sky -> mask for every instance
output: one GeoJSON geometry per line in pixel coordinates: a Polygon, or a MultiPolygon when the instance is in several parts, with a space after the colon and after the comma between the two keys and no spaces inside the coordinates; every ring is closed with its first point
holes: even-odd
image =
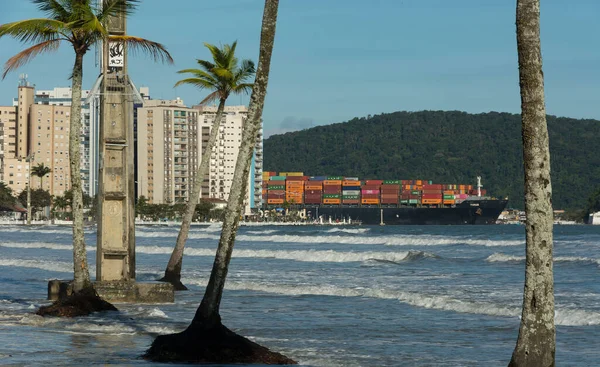
{"type": "MultiPolygon", "coordinates": [[[[474,113],[493,111],[518,113],[520,109],[515,23],[515,0],[281,0],[267,96],[263,116],[265,136],[321,125],[342,122],[358,117],[398,111],[459,110],[474,113]]],[[[129,73],[136,86],[149,86],[152,99],[182,98],[188,106],[198,103],[207,93],[188,86],[172,87],[183,76],[177,70],[196,67],[195,59],[209,59],[210,55],[202,43],[225,44],[238,40],[237,56],[257,61],[260,32],[264,0],[221,0],[217,2],[200,0],[144,0],[128,21],[128,33],[165,44],[175,60],[175,65],[156,64],[142,55],[130,57],[129,73]]],[[[557,116],[600,119],[600,0],[541,0],[541,32],[547,112],[557,116]]],[[[58,86],[71,86],[68,78],[74,59],[73,50],[65,43],[57,53],[41,55],[0,82],[0,105],[11,105],[12,98],[16,97],[19,74],[25,73],[37,89],[51,89],[58,86]]],[[[1,0],[0,24],[43,16],[29,0],[1,0]]],[[[93,51],[85,58],[83,89],[90,89],[99,73],[93,51]]],[[[4,62],[25,47],[17,41],[4,37],[0,39],[0,63],[4,62]]],[[[249,96],[231,96],[227,104],[248,104],[249,96]]]]}

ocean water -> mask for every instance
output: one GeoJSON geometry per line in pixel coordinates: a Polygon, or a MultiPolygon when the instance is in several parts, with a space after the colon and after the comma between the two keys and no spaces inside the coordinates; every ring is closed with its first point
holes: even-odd
{"type": "MultiPolygon", "coordinates": [[[[305,366],[507,366],[517,338],[524,280],[524,227],[513,225],[492,226],[337,226],[333,227],[275,226],[244,226],[240,228],[221,307],[223,323],[244,336],[295,359],[305,366]]],[[[175,304],[141,305],[117,305],[120,311],[67,320],[34,316],[32,311],[45,303],[48,279],[72,279],[71,228],[58,226],[28,227],[20,226],[0,226],[0,365],[151,365],[140,357],[158,334],[181,331],[188,325],[200,301],[208,278],[220,232],[219,226],[193,227],[187,245],[182,277],[190,291],[177,293],[175,304]]],[[[600,357],[600,226],[555,226],[555,284],[557,339],[557,366],[595,366],[600,357]]],[[[138,226],[136,230],[137,252],[137,280],[153,280],[162,275],[179,228],[138,226]]],[[[92,227],[85,233],[91,265],[95,260],[95,231],[92,227]]]]}

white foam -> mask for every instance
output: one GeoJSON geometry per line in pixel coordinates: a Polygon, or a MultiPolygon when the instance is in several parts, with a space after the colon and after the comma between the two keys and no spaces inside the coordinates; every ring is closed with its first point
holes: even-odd
{"type": "Polygon", "coordinates": [[[73,272],[73,263],[39,260],[12,259],[0,259],[0,266],[13,267],[35,268],[49,271],[58,272],[73,272]]]}
{"type": "Polygon", "coordinates": [[[271,229],[272,230],[255,231],[246,231],[247,234],[255,234],[260,235],[271,234],[277,232],[277,230],[271,229]]]}
{"type": "MultiPolygon", "coordinates": [[[[524,256],[520,256],[510,255],[499,253],[494,253],[486,258],[486,261],[491,262],[524,262],[527,258],[524,256]]],[[[585,257],[565,256],[555,256],[553,259],[554,262],[577,262],[592,263],[596,264],[600,266],[600,260],[598,259],[585,257]]]]}
{"type": "Polygon", "coordinates": [[[74,334],[89,335],[99,334],[122,335],[134,335],[136,330],[132,327],[124,324],[109,324],[103,325],[91,323],[83,322],[81,323],[77,323],[65,325],[64,324],[63,328],[70,331],[74,334]]]}
{"type": "Polygon", "coordinates": [[[362,234],[367,232],[370,231],[370,228],[333,228],[328,230],[327,229],[326,233],[338,233],[340,232],[345,233],[358,234],[362,234]]]}
{"type": "MultiPolygon", "coordinates": [[[[249,231],[244,234],[240,234],[236,236],[236,240],[250,242],[268,242],[302,244],[322,244],[326,243],[333,244],[366,245],[411,246],[441,246],[456,245],[460,244],[472,246],[498,247],[509,246],[520,246],[525,244],[524,240],[501,240],[481,239],[428,235],[407,235],[385,236],[357,236],[331,235],[316,235],[307,233],[306,235],[273,234],[266,231],[249,231]]],[[[219,240],[220,236],[210,233],[210,231],[201,231],[199,232],[190,232],[189,239],[219,240]]],[[[160,237],[173,238],[174,243],[178,232],[162,232],[151,232],[135,233],[139,237],[160,237]]],[[[337,233],[360,234],[367,233],[368,228],[331,228],[326,233],[337,233]]]]}
{"type": "MultiPolygon", "coordinates": [[[[494,303],[453,298],[445,295],[436,295],[413,292],[408,292],[379,288],[366,288],[358,287],[354,288],[340,287],[329,285],[284,285],[231,281],[226,284],[227,290],[245,290],[293,296],[306,295],[311,295],[345,297],[363,297],[394,300],[417,307],[463,313],[507,317],[521,317],[521,307],[501,305],[494,303]]],[[[555,321],[556,325],[569,326],[600,325],[600,313],[591,311],[557,307],[555,321]]],[[[201,285],[199,281],[190,279],[186,283],[195,283],[201,285]]]]}
{"type": "Polygon", "coordinates": [[[51,243],[41,242],[21,243],[9,242],[7,243],[0,243],[0,247],[13,248],[34,249],[38,249],[43,248],[55,250],[72,250],[74,246],[70,245],[51,243]]]}
{"type": "Polygon", "coordinates": [[[161,310],[157,308],[153,308],[149,313],[148,316],[153,317],[164,318],[168,318],[168,316],[161,310]]]}
{"type": "MultiPolygon", "coordinates": [[[[409,254],[414,255],[414,252],[342,252],[331,250],[295,250],[287,251],[234,249],[233,256],[239,258],[270,258],[290,260],[305,262],[360,262],[373,259],[398,262],[406,259],[409,254]]],[[[156,254],[170,254],[173,248],[156,246],[138,246],[137,249],[139,253],[156,254]]],[[[216,250],[203,248],[188,248],[184,250],[185,255],[194,256],[215,256],[216,250]]]]}

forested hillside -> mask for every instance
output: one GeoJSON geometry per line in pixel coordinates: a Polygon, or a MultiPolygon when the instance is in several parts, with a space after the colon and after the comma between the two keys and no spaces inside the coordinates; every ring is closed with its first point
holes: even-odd
{"type": "MultiPolygon", "coordinates": [[[[306,130],[271,136],[264,143],[264,170],[269,171],[302,171],[309,175],[334,175],[357,176],[363,179],[371,178],[392,179],[424,179],[433,180],[437,183],[476,183],[476,176],[482,176],[484,186],[493,196],[510,198],[509,207],[523,208],[523,177],[520,115],[504,113],[471,114],[455,111],[424,111],[419,112],[399,112],[378,115],[368,118],[356,118],[347,122],[311,128],[306,130]]],[[[578,209],[586,206],[588,198],[600,185],[600,120],[581,120],[548,116],[550,139],[554,209],[578,209]]]]}

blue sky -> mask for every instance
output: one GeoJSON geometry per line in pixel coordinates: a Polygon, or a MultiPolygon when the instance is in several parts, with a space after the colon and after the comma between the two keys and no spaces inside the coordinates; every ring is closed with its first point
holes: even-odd
{"type": "MultiPolygon", "coordinates": [[[[319,125],[345,121],[354,117],[405,110],[461,110],[475,113],[491,111],[518,112],[520,108],[515,32],[515,0],[281,0],[268,94],[263,117],[266,135],[319,125]]],[[[130,74],[137,86],[149,86],[153,98],[183,98],[186,104],[193,105],[207,94],[186,86],[172,87],[181,76],[175,71],[195,66],[195,59],[210,57],[202,42],[228,43],[238,40],[238,57],[257,60],[263,0],[223,0],[216,2],[197,0],[144,0],[129,22],[128,33],[163,43],[175,58],[175,65],[155,64],[141,56],[130,59],[130,74]]],[[[578,118],[600,118],[600,0],[542,0],[542,43],[548,114],[578,118]]],[[[41,56],[0,82],[0,105],[9,105],[16,92],[19,73],[26,73],[39,90],[71,85],[67,78],[73,62],[73,51],[65,44],[58,53],[41,56]]],[[[3,1],[0,24],[40,16],[35,6],[26,0],[3,1]]],[[[18,42],[4,37],[0,42],[0,63],[24,48],[18,42]]],[[[84,67],[84,88],[90,89],[98,73],[94,65],[94,53],[90,52],[84,67]]],[[[248,97],[231,97],[229,104],[247,103],[248,97]]]]}

